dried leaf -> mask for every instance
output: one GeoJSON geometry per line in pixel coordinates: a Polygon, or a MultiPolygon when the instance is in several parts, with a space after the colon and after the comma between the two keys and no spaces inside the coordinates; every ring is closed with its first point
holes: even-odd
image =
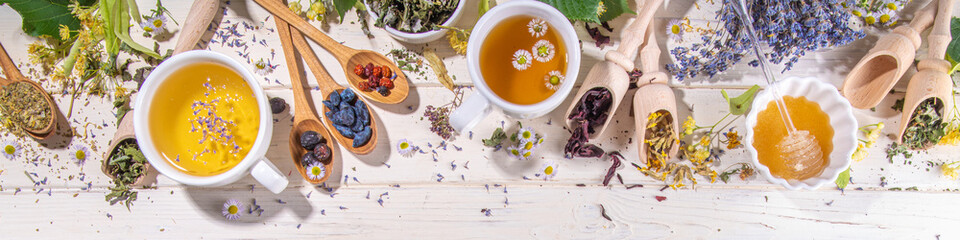
{"type": "Polygon", "coordinates": [[[427,60],[437,77],[438,81],[447,88],[451,91],[454,91],[454,82],[448,74],[444,64],[440,58],[433,50],[428,48],[424,51],[423,55],[427,60]]]}

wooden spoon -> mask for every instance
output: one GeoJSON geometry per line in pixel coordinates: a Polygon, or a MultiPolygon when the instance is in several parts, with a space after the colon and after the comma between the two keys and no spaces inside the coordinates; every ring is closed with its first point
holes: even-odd
{"type": "Polygon", "coordinates": [[[0,87],[5,87],[17,82],[23,82],[29,84],[43,95],[46,104],[49,108],[51,116],[48,123],[41,129],[30,129],[26,127],[22,127],[28,135],[36,139],[41,140],[45,139],[51,135],[56,128],[56,124],[59,119],[58,109],[55,102],[46,90],[45,90],[38,84],[22,75],[4,48],[0,43],[0,65],[7,78],[0,78],[0,87]]]}
{"type": "MultiPolygon", "coordinates": [[[[358,50],[344,46],[328,36],[318,29],[290,11],[286,5],[272,0],[253,0],[278,18],[287,22],[308,37],[330,52],[340,63],[349,83],[357,93],[373,101],[390,104],[394,104],[402,102],[408,96],[409,88],[409,84],[407,78],[399,68],[392,61],[381,54],[370,50],[358,50]],[[355,74],[354,69],[356,65],[366,66],[369,62],[376,66],[387,66],[398,76],[394,80],[394,87],[387,96],[383,96],[374,91],[360,91],[359,83],[366,80],[355,74]]],[[[297,37],[295,32],[294,37],[295,44],[297,37]]],[[[303,47],[297,46],[302,51],[303,47]]],[[[307,59],[308,64],[311,61],[307,59]]]]}
{"type": "MultiPolygon", "coordinates": [[[[596,139],[606,130],[629,87],[629,76],[626,72],[634,70],[633,62],[637,54],[637,50],[644,40],[644,32],[649,24],[655,11],[661,4],[663,0],[649,0],[641,5],[642,0],[636,2],[639,14],[628,26],[621,30],[621,44],[616,51],[607,52],[605,61],[599,62],[593,66],[586,76],[584,81],[566,112],[565,117],[569,116],[578,106],[581,99],[586,92],[598,88],[609,90],[612,96],[612,102],[607,112],[608,116],[600,127],[594,134],[590,134],[589,139],[596,139]]],[[[566,122],[568,127],[573,128],[574,121],[567,117],[566,122]]]]}
{"type": "Polygon", "coordinates": [[[293,86],[294,96],[294,121],[290,136],[289,145],[291,156],[298,171],[304,179],[312,184],[319,184],[327,180],[331,174],[332,163],[336,156],[334,151],[335,147],[333,139],[330,134],[313,111],[312,104],[307,100],[301,76],[301,62],[295,50],[291,36],[291,30],[288,24],[281,19],[275,19],[282,46],[293,86]],[[308,151],[301,146],[300,141],[300,136],[307,131],[314,131],[321,135],[326,140],[326,144],[330,147],[331,153],[330,160],[323,162],[326,173],[318,180],[311,179],[308,175],[305,168],[302,164],[302,156],[308,151]]]}
{"type": "Polygon", "coordinates": [[[944,59],[946,50],[952,38],[950,34],[950,20],[954,0],[940,0],[934,27],[928,37],[929,49],[929,56],[918,63],[918,72],[911,77],[905,97],[898,135],[897,142],[902,143],[903,136],[910,122],[917,107],[925,100],[932,98],[939,99],[943,104],[940,110],[941,115],[945,121],[952,117],[954,97],[952,93],[953,82],[948,72],[952,64],[944,59]]]}
{"type": "Polygon", "coordinates": [[[936,13],[936,1],[930,3],[916,13],[914,18],[909,25],[899,26],[892,32],[881,37],[876,44],[858,63],[847,76],[840,91],[850,102],[853,107],[864,109],[875,108],[889,92],[912,64],[917,50],[921,43],[920,33],[930,26],[936,13]]]}
{"type": "Polygon", "coordinates": [[[174,49],[173,55],[194,49],[201,38],[206,31],[208,26],[214,18],[220,5],[220,0],[195,0],[191,7],[183,26],[179,33],[177,44],[174,49]]]}
{"type": "MultiPolygon", "coordinates": [[[[659,61],[661,52],[656,40],[656,31],[654,25],[650,24],[647,28],[645,43],[640,52],[640,56],[641,70],[643,74],[637,82],[638,88],[634,95],[633,102],[633,107],[635,123],[635,134],[638,141],[636,141],[641,162],[645,162],[647,158],[645,138],[646,136],[646,127],[648,123],[648,116],[654,112],[665,111],[669,114],[674,134],[679,134],[679,128],[675,94],[671,88],[666,84],[670,76],[663,72],[659,68],[659,61]]],[[[679,148],[679,144],[674,143],[668,151],[667,159],[675,155],[679,148]]]]}
{"type": "MultiPolygon", "coordinates": [[[[346,88],[337,84],[327,72],[313,51],[299,31],[291,31],[293,43],[299,51],[316,78],[321,93],[325,99],[332,91],[340,92],[346,88]]],[[[333,135],[341,145],[349,151],[357,154],[364,155],[369,153],[376,147],[378,134],[377,122],[369,105],[365,101],[364,103],[370,116],[370,125],[371,133],[370,140],[365,144],[359,147],[353,148],[352,139],[346,137],[339,133],[333,125],[332,120],[328,118],[323,118],[323,122],[330,131],[334,133],[333,135]]],[[[322,105],[323,112],[331,111],[324,105],[322,105]]],[[[357,98],[357,101],[364,101],[363,98],[357,98]]]]}

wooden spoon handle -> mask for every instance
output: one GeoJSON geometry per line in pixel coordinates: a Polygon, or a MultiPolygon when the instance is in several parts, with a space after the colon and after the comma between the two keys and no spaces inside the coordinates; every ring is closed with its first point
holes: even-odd
{"type": "Polygon", "coordinates": [[[646,35],[646,39],[642,48],[641,48],[639,56],[641,65],[640,70],[644,73],[651,73],[659,71],[659,63],[661,51],[658,44],[656,40],[656,32],[652,24],[647,27],[645,35],[646,35]]]}
{"type": "Polygon", "coordinates": [[[937,0],[930,2],[924,7],[919,10],[914,14],[914,18],[910,21],[909,27],[913,28],[917,33],[922,32],[932,24],[937,13],[937,0]]]}
{"type": "Polygon", "coordinates": [[[637,9],[639,12],[636,18],[627,26],[621,30],[621,43],[616,51],[607,52],[605,56],[606,60],[615,62],[627,71],[633,70],[634,66],[633,62],[637,55],[637,50],[644,41],[644,33],[651,22],[654,14],[664,0],[646,0],[641,6],[641,0],[637,0],[637,9]]]}
{"type": "Polygon", "coordinates": [[[174,55],[194,49],[197,43],[198,42],[218,11],[220,4],[220,0],[196,0],[192,5],[183,27],[180,31],[176,46],[173,53],[174,55]]]}
{"type": "Polygon", "coordinates": [[[325,94],[336,90],[340,88],[325,69],[322,63],[320,62],[315,53],[299,31],[291,31],[293,43],[296,48],[303,56],[303,58],[313,73],[318,82],[318,86],[321,90],[325,94]]]}
{"type": "MultiPolygon", "coordinates": [[[[306,95],[301,76],[301,63],[294,46],[292,42],[291,30],[288,24],[281,19],[275,18],[278,33],[280,38],[284,56],[290,77],[290,81],[293,85],[295,108],[295,117],[299,118],[311,115],[311,109],[306,101],[306,95]]],[[[281,2],[284,0],[279,0],[276,2],[281,2]]]]}
{"type": "Polygon", "coordinates": [[[932,30],[928,37],[929,45],[929,58],[934,59],[944,59],[946,50],[952,38],[950,31],[950,21],[954,0],[940,0],[935,22],[932,30]]]}
{"type": "MultiPolygon", "coordinates": [[[[253,0],[255,1],[276,17],[285,21],[300,32],[316,42],[328,51],[342,63],[346,63],[350,56],[352,49],[347,48],[324,33],[306,21],[289,10],[287,6],[279,2],[271,0],[253,0]]],[[[296,46],[298,35],[302,34],[295,31],[292,35],[294,39],[294,43],[296,46]]],[[[304,56],[305,60],[310,64],[310,57],[304,56]]],[[[303,51],[298,45],[297,48],[303,51]]]]}
{"type": "Polygon", "coordinates": [[[6,51],[4,47],[0,43],[0,65],[7,79],[1,79],[4,81],[0,81],[4,85],[14,81],[16,81],[24,78],[6,51]]]}

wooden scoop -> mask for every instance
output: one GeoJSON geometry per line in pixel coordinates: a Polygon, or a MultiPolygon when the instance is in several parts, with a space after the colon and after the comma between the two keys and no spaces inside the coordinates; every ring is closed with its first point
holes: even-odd
{"type": "MultiPolygon", "coordinates": [[[[943,104],[939,114],[946,120],[952,116],[954,98],[952,94],[953,82],[948,72],[952,64],[944,59],[946,50],[952,38],[950,34],[950,19],[954,0],[940,0],[934,27],[928,37],[929,49],[929,56],[918,63],[918,72],[911,77],[905,97],[897,139],[897,143],[902,143],[903,136],[917,107],[925,100],[932,98],[938,98],[943,104]]],[[[935,5],[931,2],[930,6],[935,5]]]]}
{"type": "MultiPolygon", "coordinates": [[[[335,91],[339,92],[345,89],[345,88],[337,84],[327,72],[313,51],[299,31],[291,31],[293,43],[296,48],[302,54],[304,59],[316,78],[321,94],[326,98],[330,93],[335,91]]],[[[371,133],[370,140],[364,145],[357,148],[353,147],[351,139],[344,136],[335,130],[332,120],[328,118],[323,118],[323,122],[331,131],[336,140],[347,150],[356,154],[364,155],[370,153],[375,147],[377,143],[378,131],[376,119],[369,105],[364,102],[367,109],[370,115],[370,125],[371,133]]],[[[323,113],[330,110],[323,104],[323,113]]],[[[363,101],[363,98],[357,98],[357,101],[363,101]]]]}
{"type": "MultiPolygon", "coordinates": [[[[286,5],[272,0],[254,0],[277,18],[282,19],[327,50],[339,61],[349,83],[357,93],[373,101],[390,104],[394,104],[402,102],[408,96],[409,88],[409,84],[405,75],[400,70],[395,63],[381,54],[370,50],[358,50],[344,46],[328,36],[318,29],[290,11],[286,5]],[[390,94],[386,96],[381,95],[375,91],[360,91],[359,83],[366,80],[355,74],[354,69],[356,65],[366,66],[369,62],[376,66],[388,66],[397,76],[394,80],[394,88],[390,90],[390,94]]],[[[294,43],[296,44],[297,39],[296,35],[301,33],[294,33],[294,43]]],[[[296,46],[303,51],[304,47],[296,46]]],[[[307,61],[309,66],[310,61],[308,57],[307,61]]]]}
{"type": "Polygon", "coordinates": [[[917,50],[921,43],[920,33],[930,26],[936,12],[936,1],[930,3],[916,13],[914,18],[909,25],[899,26],[892,32],[881,37],[876,44],[858,63],[847,76],[840,91],[850,102],[853,107],[867,109],[877,106],[909,68],[912,64],[917,50]]]}
{"type": "Polygon", "coordinates": [[[50,110],[50,114],[51,114],[49,122],[41,129],[30,129],[24,126],[22,127],[28,135],[36,139],[41,140],[45,139],[51,135],[56,128],[56,124],[59,120],[60,114],[58,114],[59,109],[57,108],[56,103],[49,94],[37,83],[23,76],[2,45],[0,43],[0,66],[7,78],[0,78],[0,87],[5,87],[17,82],[24,82],[29,84],[43,95],[45,101],[50,110]]]}
{"type": "MultiPolygon", "coordinates": [[[[637,55],[637,50],[644,40],[644,32],[651,21],[655,11],[662,4],[663,0],[648,0],[641,6],[641,1],[636,0],[637,8],[640,12],[633,22],[623,29],[621,33],[621,43],[617,50],[606,53],[605,60],[594,65],[586,76],[584,81],[566,112],[565,118],[570,115],[577,107],[581,99],[587,91],[597,88],[601,88],[610,91],[612,98],[612,102],[607,112],[608,116],[600,127],[594,134],[590,134],[589,139],[596,139],[605,131],[622,100],[625,96],[629,86],[629,76],[626,72],[634,70],[633,62],[637,55]]],[[[567,117],[566,122],[568,127],[573,128],[574,122],[567,117]]]]}
{"type": "MultiPolygon", "coordinates": [[[[674,134],[679,134],[678,117],[676,107],[676,98],[672,89],[666,84],[670,76],[660,70],[659,60],[661,52],[656,40],[656,31],[654,25],[650,24],[647,28],[645,43],[640,52],[640,56],[641,70],[643,74],[637,82],[638,88],[634,95],[633,102],[633,107],[635,122],[635,133],[637,140],[638,151],[641,162],[645,162],[647,158],[645,139],[646,135],[646,127],[648,123],[648,116],[654,112],[665,111],[669,113],[672,124],[674,134]]],[[[668,150],[668,158],[675,155],[677,153],[679,145],[675,143],[668,150]]]]}
{"type": "Polygon", "coordinates": [[[191,7],[186,20],[182,29],[180,30],[177,44],[174,49],[173,55],[194,49],[201,38],[206,31],[209,25],[216,15],[220,5],[220,0],[195,0],[191,7]]]}

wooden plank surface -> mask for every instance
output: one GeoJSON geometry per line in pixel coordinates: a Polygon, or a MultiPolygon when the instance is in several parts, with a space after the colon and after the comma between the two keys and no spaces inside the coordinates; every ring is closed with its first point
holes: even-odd
{"type": "MultiPolygon", "coordinates": [[[[426,105],[443,106],[454,97],[427,71],[424,77],[412,76],[411,97],[397,105],[371,104],[383,130],[373,155],[355,156],[339,148],[341,158],[327,184],[334,192],[307,184],[293,172],[290,187],[278,196],[267,192],[249,176],[224,187],[208,188],[185,187],[159,175],[156,189],[143,189],[130,211],[119,205],[111,206],[102,199],[111,183],[99,170],[104,148],[115,131],[115,118],[110,97],[82,96],[75,101],[70,122],[80,135],[66,142],[53,142],[44,147],[34,140],[17,140],[23,150],[18,157],[0,162],[0,239],[59,238],[64,231],[78,238],[111,239],[133,236],[140,238],[376,238],[532,238],[539,239],[760,238],[879,238],[900,239],[959,238],[958,182],[941,176],[939,164],[955,160],[960,147],[940,146],[906,160],[887,161],[883,148],[893,140],[885,136],[869,151],[869,158],[852,164],[853,181],[844,193],[829,185],[815,191],[787,191],[758,177],[713,183],[701,178],[696,188],[660,190],[664,184],[643,175],[627,164],[619,170],[626,184],[599,185],[610,163],[607,159],[562,159],[562,147],[569,134],[562,124],[563,114],[560,110],[543,117],[520,121],[549,136],[547,142],[534,159],[520,162],[479,143],[504,121],[509,128],[515,121],[496,111],[473,131],[448,142],[446,150],[437,147],[444,141],[429,131],[429,122],[421,118],[426,105]],[[236,222],[226,221],[219,212],[224,200],[234,198],[249,206],[253,199],[266,210],[259,216],[246,215],[236,222]],[[551,181],[528,180],[544,161],[559,161],[558,175],[551,181]],[[393,146],[401,139],[408,139],[428,152],[407,157],[399,156],[393,146]],[[82,164],[69,158],[71,149],[89,147],[92,157],[82,164]],[[601,203],[611,220],[601,217],[601,203]],[[643,184],[642,188],[625,189],[631,184],[643,184]],[[918,191],[889,191],[914,187],[918,191]],[[491,210],[491,217],[480,212],[484,208],[491,210]],[[667,197],[660,203],[655,196],[667,197]]],[[[244,41],[265,40],[265,46],[249,43],[247,50],[213,43],[209,48],[246,62],[239,54],[249,54],[250,59],[266,58],[279,65],[263,82],[268,94],[293,102],[288,78],[271,17],[252,1],[234,0],[228,5],[221,28],[242,23],[263,28],[244,31],[244,41]]],[[[681,117],[692,116],[700,123],[710,123],[722,118],[727,109],[718,88],[738,94],[751,85],[763,83],[757,70],[742,64],[713,79],[699,78],[684,82],[672,81],[681,117]]],[[[471,86],[464,57],[455,55],[443,39],[422,46],[399,43],[375,27],[372,40],[362,35],[352,12],[344,23],[320,28],[349,46],[385,52],[397,48],[435,48],[460,85],[471,86]]],[[[789,76],[817,76],[836,85],[882,32],[872,32],[866,39],[835,49],[808,54],[789,76]]],[[[614,125],[598,142],[604,150],[619,150],[632,162],[637,162],[629,100],[614,116],[614,125]]],[[[26,45],[34,40],[19,29],[20,18],[11,8],[0,5],[0,38],[16,62],[27,63],[26,45]]],[[[286,174],[294,170],[286,145],[293,113],[274,114],[274,132],[268,157],[286,174]]],[[[666,10],[658,12],[656,24],[663,27],[669,19],[686,16],[701,22],[713,21],[710,6],[691,7],[692,1],[670,1],[666,10]]],[[[903,93],[893,93],[875,111],[861,110],[854,112],[861,125],[885,122],[884,136],[893,134],[900,116],[888,107],[903,93]]],[[[611,46],[596,48],[578,22],[577,31],[584,43],[583,75],[611,46]]],[[[334,58],[317,46],[313,47],[338,83],[345,84],[345,77],[334,58]]],[[[743,148],[727,151],[715,171],[750,160],[743,148]]],[[[164,1],[176,20],[183,19],[190,6],[182,1],[164,1]]],[[[476,18],[476,4],[469,4],[459,25],[467,28],[476,18]]],[[[660,35],[663,62],[669,62],[668,50],[678,44],[660,35]]],[[[56,93],[62,111],[67,114],[71,97],[56,93]]],[[[161,48],[172,48],[175,37],[160,42],[161,48]]],[[[744,133],[744,120],[739,118],[732,126],[744,133]]],[[[624,26],[626,16],[613,21],[615,29],[624,26]]],[[[142,1],[140,8],[144,13],[154,6],[142,1]]],[[[16,138],[6,134],[0,140],[12,142],[16,138]]],[[[147,43],[134,29],[136,40],[147,43]]],[[[311,91],[315,100],[321,99],[317,91],[311,91]]],[[[557,109],[566,109],[569,99],[557,109]]]]}

